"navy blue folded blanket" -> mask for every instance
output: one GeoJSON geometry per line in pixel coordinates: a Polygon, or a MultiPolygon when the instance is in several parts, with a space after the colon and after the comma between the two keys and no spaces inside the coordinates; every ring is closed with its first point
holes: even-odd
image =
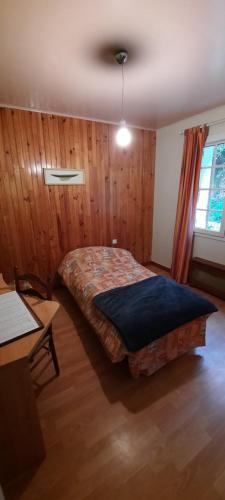
{"type": "Polygon", "coordinates": [[[134,352],[142,348],[180,326],[195,319],[195,318],[215,312],[217,309],[214,304],[193,292],[188,288],[178,284],[174,281],[163,276],[155,276],[130,285],[115,288],[99,294],[93,298],[93,302],[98,309],[113,323],[119,332],[128,350],[134,352]]]}

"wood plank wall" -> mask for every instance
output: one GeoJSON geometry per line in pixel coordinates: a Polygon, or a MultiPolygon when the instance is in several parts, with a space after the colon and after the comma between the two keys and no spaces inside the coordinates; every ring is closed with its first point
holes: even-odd
{"type": "Polygon", "coordinates": [[[0,108],[0,270],[7,279],[11,279],[13,266],[18,265],[21,271],[32,271],[43,277],[48,273],[54,274],[63,256],[70,250],[80,246],[97,245],[106,245],[111,246],[113,237],[118,240],[118,246],[129,249],[139,262],[149,262],[151,255],[155,152],[155,132],[132,129],[133,138],[132,145],[126,150],[119,148],[115,142],[116,126],[84,120],[13,109],[0,108]],[[82,186],[45,186],[43,179],[43,167],[66,168],[84,168],[86,173],[86,184],[82,186]]]}

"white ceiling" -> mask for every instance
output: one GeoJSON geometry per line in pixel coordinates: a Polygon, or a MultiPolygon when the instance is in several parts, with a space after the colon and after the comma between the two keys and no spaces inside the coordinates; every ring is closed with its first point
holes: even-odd
{"type": "Polygon", "coordinates": [[[114,63],[110,53],[120,46],[128,49],[130,57],[125,69],[126,86],[125,91],[125,117],[129,124],[151,128],[156,128],[193,114],[225,103],[225,0],[1,0],[0,25],[0,103],[114,122],[120,121],[121,76],[119,67],[114,63]]]}

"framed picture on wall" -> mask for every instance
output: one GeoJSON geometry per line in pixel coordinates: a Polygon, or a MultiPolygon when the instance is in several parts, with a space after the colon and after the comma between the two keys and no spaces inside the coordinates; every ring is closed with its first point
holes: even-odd
{"type": "Polygon", "coordinates": [[[44,180],[46,185],[80,185],[85,184],[85,172],[84,170],[72,169],[61,169],[45,168],[43,169],[44,173],[44,180]]]}

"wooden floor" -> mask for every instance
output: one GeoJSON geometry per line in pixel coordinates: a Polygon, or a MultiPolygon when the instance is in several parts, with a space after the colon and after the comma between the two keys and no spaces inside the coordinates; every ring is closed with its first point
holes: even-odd
{"type": "MultiPolygon", "coordinates": [[[[56,295],[62,306],[54,322],[55,339],[61,371],[60,377],[51,381],[37,391],[37,399],[47,451],[47,458],[39,467],[20,480],[8,486],[5,491],[7,499],[40,500],[137,500],[217,500],[225,498],[225,302],[212,298],[221,309],[208,320],[207,331],[207,347],[199,349],[171,363],[152,376],[133,380],[130,376],[126,362],[113,365],[108,360],[100,344],[66,290],[60,290],[56,295]]],[[[50,364],[41,376],[42,383],[50,377],[53,372],[50,364]]]]}

